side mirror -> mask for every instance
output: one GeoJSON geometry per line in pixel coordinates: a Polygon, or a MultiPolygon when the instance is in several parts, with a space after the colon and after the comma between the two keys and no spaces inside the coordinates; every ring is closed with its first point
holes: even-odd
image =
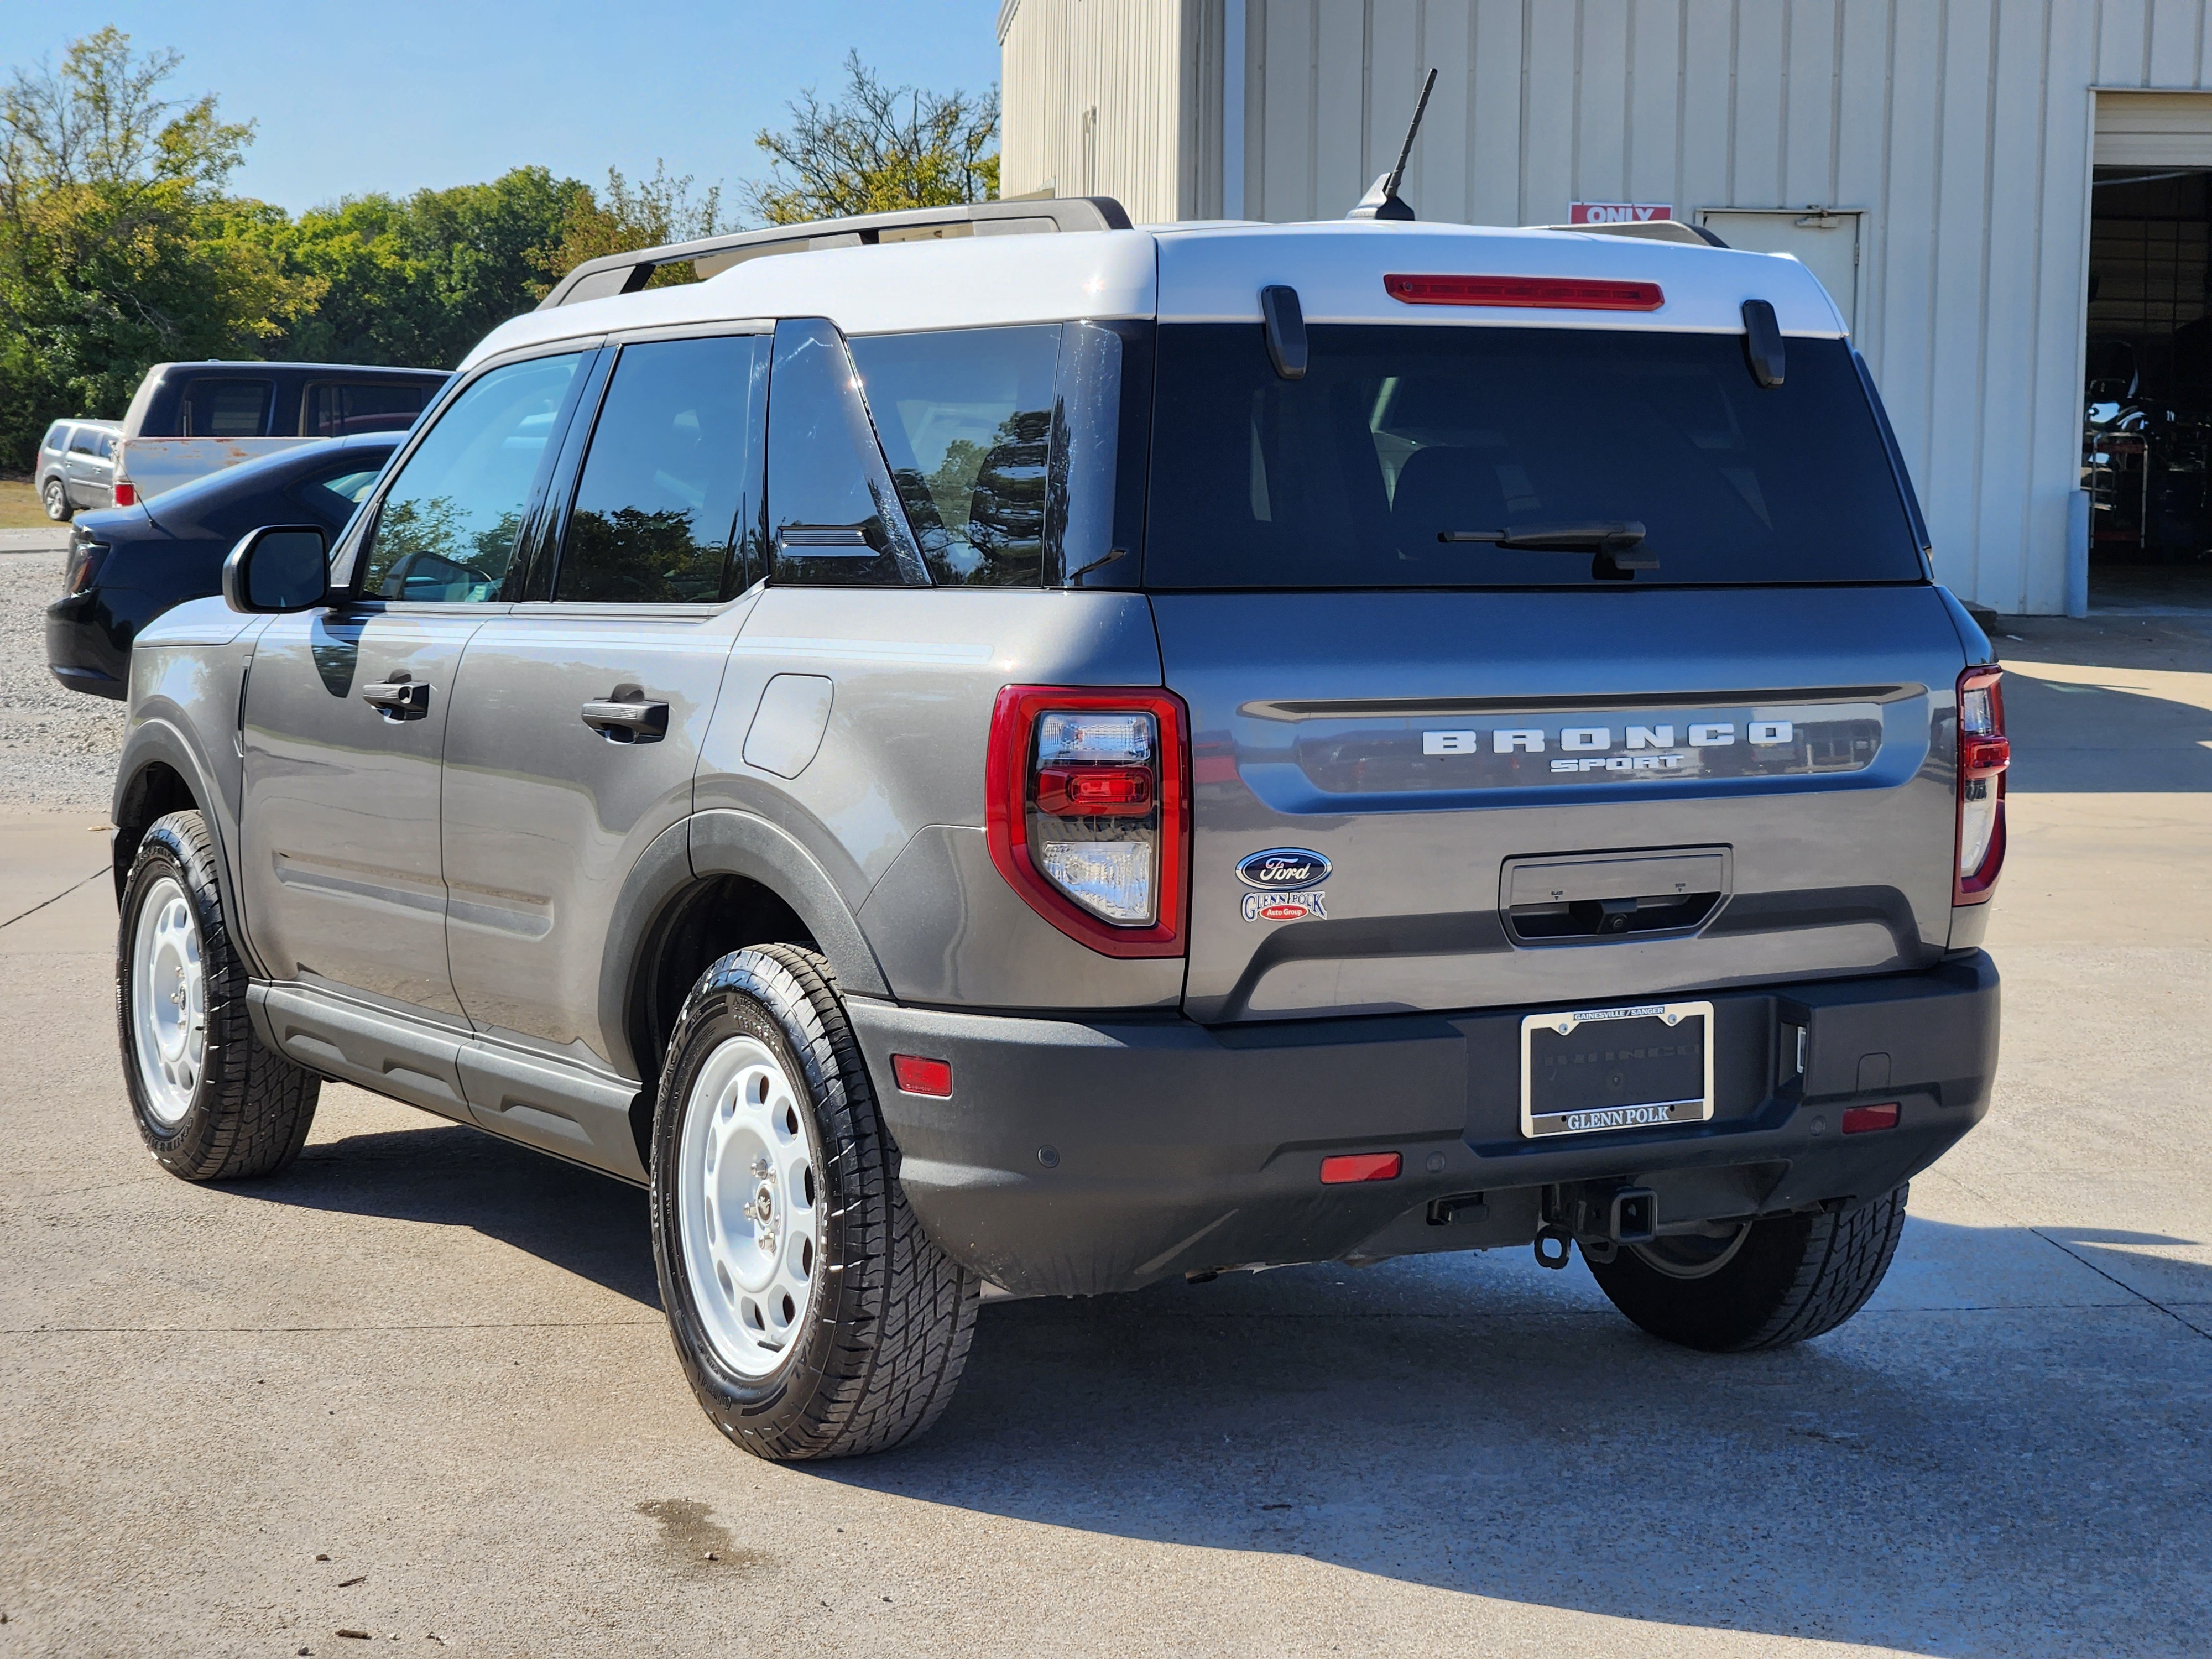
{"type": "Polygon", "coordinates": [[[282,613],[305,610],[323,604],[329,596],[326,532],[316,526],[268,526],[250,532],[237,543],[225,560],[222,574],[222,594],[231,610],[247,614],[282,613]]]}

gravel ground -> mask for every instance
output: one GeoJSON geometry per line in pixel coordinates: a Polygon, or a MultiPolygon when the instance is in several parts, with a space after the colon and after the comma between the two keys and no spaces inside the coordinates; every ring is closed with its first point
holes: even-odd
{"type": "Polygon", "coordinates": [[[46,666],[43,611],[59,591],[63,557],[61,552],[0,553],[0,802],[10,806],[106,812],[125,727],[125,707],[121,702],[70,691],[54,681],[46,666]]]}

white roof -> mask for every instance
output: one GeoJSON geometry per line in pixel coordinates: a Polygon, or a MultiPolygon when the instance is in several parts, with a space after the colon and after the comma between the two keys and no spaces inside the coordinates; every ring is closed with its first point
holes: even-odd
{"type": "Polygon", "coordinates": [[[597,299],[525,314],[493,331],[461,366],[519,347],[623,330],[790,316],[825,316],[854,335],[1078,319],[1259,321],[1259,289],[1277,283],[1295,288],[1308,321],[1632,329],[1741,333],[1743,301],[1768,300],[1785,334],[1842,337],[1843,319],[1817,281],[1794,258],[1559,230],[1334,221],[1291,225],[1228,223],[1155,227],[1119,231],[966,237],[754,258],[702,283],[597,299]],[[1657,282],[1665,302],[1652,313],[1402,304],[1384,292],[1385,274],[1595,277],[1657,282]]]}

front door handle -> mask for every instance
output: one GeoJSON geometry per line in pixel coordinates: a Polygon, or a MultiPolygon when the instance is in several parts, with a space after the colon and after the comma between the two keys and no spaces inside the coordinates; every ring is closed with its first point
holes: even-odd
{"type": "Polygon", "coordinates": [[[586,702],[580,710],[583,722],[611,741],[627,744],[659,741],[666,736],[670,706],[665,702],[599,700],[586,702]]]}
{"type": "Polygon", "coordinates": [[[431,686],[427,683],[402,678],[389,682],[368,684],[362,690],[362,701],[377,708],[385,719],[394,722],[427,718],[431,686]]]}

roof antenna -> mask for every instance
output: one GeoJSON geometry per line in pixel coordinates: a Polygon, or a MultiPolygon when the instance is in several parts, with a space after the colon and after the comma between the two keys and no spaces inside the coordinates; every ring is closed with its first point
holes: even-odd
{"type": "Polygon", "coordinates": [[[1427,74],[1395,166],[1379,178],[1346,216],[1350,220],[1378,220],[1411,222],[1417,218],[1414,209],[1399,195],[1399,189],[1437,72],[1431,68],[1427,74]]]}

